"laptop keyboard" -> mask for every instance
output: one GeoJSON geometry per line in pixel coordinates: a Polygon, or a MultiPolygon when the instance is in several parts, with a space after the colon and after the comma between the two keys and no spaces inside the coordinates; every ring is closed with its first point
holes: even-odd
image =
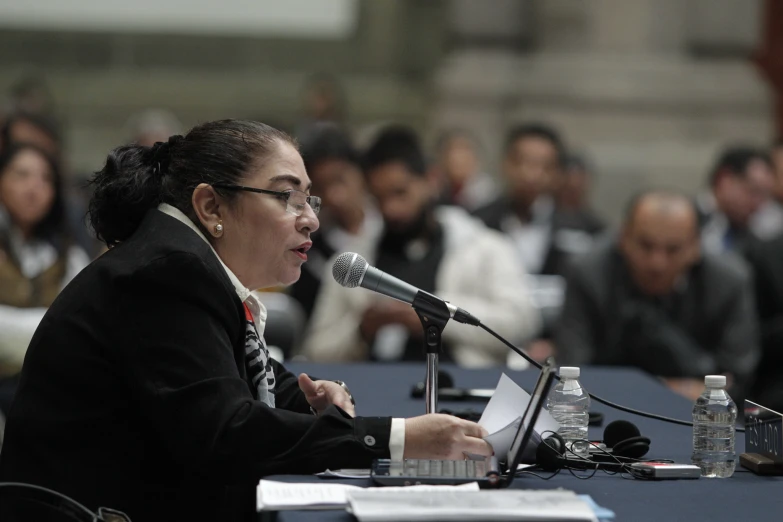
{"type": "Polygon", "coordinates": [[[402,469],[400,474],[404,476],[415,477],[428,477],[481,478],[486,476],[487,472],[487,460],[437,460],[415,459],[410,459],[402,461],[402,469]]]}

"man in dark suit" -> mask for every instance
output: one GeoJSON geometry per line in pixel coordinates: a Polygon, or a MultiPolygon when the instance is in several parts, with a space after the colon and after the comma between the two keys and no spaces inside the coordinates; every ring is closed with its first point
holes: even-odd
{"type": "Polygon", "coordinates": [[[708,374],[724,373],[731,377],[733,398],[741,400],[759,357],[755,308],[749,275],[741,263],[726,256],[716,257],[701,254],[695,208],[687,197],[674,193],[654,191],[636,196],[629,206],[619,241],[600,246],[575,264],[568,278],[564,308],[555,332],[556,356],[560,364],[577,366],[590,364],[636,366],[666,379],[671,388],[692,399],[698,396],[703,388],[703,377],[708,374]]]}
{"type": "Polygon", "coordinates": [[[550,194],[561,182],[565,151],[562,141],[554,130],[541,124],[527,124],[513,128],[507,135],[503,171],[507,186],[506,194],[474,212],[488,227],[507,233],[516,245],[520,262],[529,274],[563,275],[572,256],[587,252],[590,248],[594,238],[603,228],[603,224],[590,215],[590,220],[572,212],[560,212],[550,194]]]}
{"type": "Polygon", "coordinates": [[[764,151],[749,147],[731,147],[722,152],[710,174],[709,181],[709,191],[701,194],[696,199],[703,247],[706,252],[717,254],[728,252],[743,255],[759,239],[751,230],[752,220],[757,213],[770,199],[774,185],[774,175],[770,158],[764,151]]]}
{"type": "Polygon", "coordinates": [[[754,245],[747,257],[753,269],[761,335],[762,356],[751,391],[748,398],[777,411],[783,411],[783,235],[775,239],[754,245]]]}

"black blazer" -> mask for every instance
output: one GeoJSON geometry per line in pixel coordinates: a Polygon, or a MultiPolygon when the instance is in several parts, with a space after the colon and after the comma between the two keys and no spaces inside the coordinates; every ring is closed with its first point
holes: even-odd
{"type": "Polygon", "coordinates": [[[0,480],[33,483],[57,490],[94,509],[102,505],[126,512],[134,521],[209,520],[253,520],[255,504],[255,486],[261,476],[279,473],[314,473],[329,468],[368,467],[373,458],[387,458],[391,418],[352,418],[334,406],[317,418],[312,415],[294,376],[274,361],[277,409],[257,401],[244,369],[244,308],[218,259],[204,241],[183,223],[152,209],[133,236],[92,263],[66,287],[45,315],[28,348],[18,391],[8,417],[5,442],[0,457],[0,480]]]}
{"type": "MultiPolygon", "coordinates": [[[[564,275],[568,272],[571,263],[576,254],[583,254],[590,250],[592,241],[605,229],[604,223],[590,211],[566,212],[555,210],[551,219],[548,245],[543,264],[540,271],[540,275],[564,275]],[[581,241],[576,242],[572,239],[575,234],[581,241]]],[[[500,197],[494,201],[474,211],[473,215],[483,221],[487,227],[506,233],[503,227],[503,222],[505,218],[513,213],[511,201],[505,197],[500,197]]]]}
{"type": "Polygon", "coordinates": [[[758,312],[761,325],[761,337],[762,355],[752,390],[748,398],[776,411],[783,411],[783,235],[767,241],[755,243],[748,252],[747,257],[753,269],[758,312]]]}

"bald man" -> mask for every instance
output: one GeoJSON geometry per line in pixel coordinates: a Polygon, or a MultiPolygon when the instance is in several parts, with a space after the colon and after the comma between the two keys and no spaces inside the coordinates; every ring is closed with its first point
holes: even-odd
{"type": "Polygon", "coordinates": [[[740,261],[725,255],[720,258],[701,253],[697,211],[686,196],[674,192],[650,191],[636,196],[628,207],[619,240],[601,246],[577,262],[568,277],[565,304],[554,334],[558,364],[580,366],[589,364],[635,366],[661,377],[676,391],[692,399],[696,398],[703,388],[703,376],[709,374],[727,374],[735,399],[742,397],[758,361],[759,354],[757,325],[751,286],[747,271],[740,261]]]}

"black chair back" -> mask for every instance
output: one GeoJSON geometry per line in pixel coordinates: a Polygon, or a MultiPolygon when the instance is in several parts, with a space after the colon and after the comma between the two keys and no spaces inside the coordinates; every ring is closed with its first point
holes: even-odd
{"type": "Polygon", "coordinates": [[[62,494],[43,487],[23,483],[5,482],[0,484],[0,519],[4,522],[130,522],[129,518],[121,512],[106,508],[99,508],[98,512],[94,513],[78,502],[62,494]]]}

